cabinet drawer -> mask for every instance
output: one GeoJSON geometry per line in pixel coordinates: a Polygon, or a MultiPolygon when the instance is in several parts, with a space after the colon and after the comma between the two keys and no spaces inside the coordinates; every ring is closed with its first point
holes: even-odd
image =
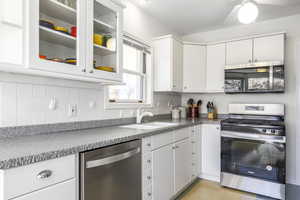
{"type": "Polygon", "coordinates": [[[76,184],[75,179],[74,179],[48,187],[34,192],[20,197],[13,199],[16,200],[76,200],[76,184]]]}
{"type": "Polygon", "coordinates": [[[175,142],[188,138],[190,134],[190,128],[185,128],[181,129],[174,131],[173,140],[175,142]]]}
{"type": "Polygon", "coordinates": [[[143,174],[143,188],[145,188],[151,185],[152,185],[152,178],[153,180],[152,175],[152,170],[146,170],[148,171],[144,171],[143,174]]]}
{"type": "Polygon", "coordinates": [[[150,153],[152,148],[151,137],[146,137],[148,138],[143,138],[142,141],[142,150],[143,154],[150,153]]]}
{"type": "Polygon", "coordinates": [[[143,171],[151,170],[152,168],[152,154],[150,153],[143,156],[143,171]]]}
{"type": "MultiPolygon", "coordinates": [[[[71,179],[75,177],[75,155],[65,157],[41,162],[34,164],[16,168],[5,170],[3,172],[3,183],[5,187],[4,192],[5,199],[9,199],[18,196],[23,195],[42,188],[71,179]]],[[[52,199],[56,199],[53,197],[52,195],[52,199]]]]}
{"type": "Polygon", "coordinates": [[[153,199],[152,186],[151,185],[147,187],[143,190],[143,200],[152,200],[153,199]]]}
{"type": "Polygon", "coordinates": [[[169,133],[160,134],[153,136],[152,137],[152,150],[154,150],[166,145],[171,144],[173,141],[173,132],[167,132],[169,133]]]}

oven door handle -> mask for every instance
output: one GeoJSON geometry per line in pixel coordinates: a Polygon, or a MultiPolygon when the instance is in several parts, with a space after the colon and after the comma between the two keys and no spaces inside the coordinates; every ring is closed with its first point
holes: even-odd
{"type": "Polygon", "coordinates": [[[231,138],[244,139],[253,140],[269,142],[284,143],[286,143],[286,137],[284,136],[268,136],[257,134],[242,133],[229,131],[222,131],[221,133],[221,137],[231,138]]]}
{"type": "Polygon", "coordinates": [[[93,168],[110,164],[123,160],[124,160],[133,156],[139,153],[140,152],[140,148],[136,148],[136,149],[120,154],[96,160],[88,161],[86,163],[86,168],[93,168]]]}

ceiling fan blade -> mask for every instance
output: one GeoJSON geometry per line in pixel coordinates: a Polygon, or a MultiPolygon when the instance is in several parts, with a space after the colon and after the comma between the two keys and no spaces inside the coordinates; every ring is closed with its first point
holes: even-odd
{"type": "Polygon", "coordinates": [[[257,3],[263,5],[276,5],[281,6],[288,5],[292,3],[292,0],[253,0],[257,3]]]}
{"type": "Polygon", "coordinates": [[[240,10],[241,4],[235,6],[234,7],[226,18],[224,22],[224,24],[229,24],[233,22],[237,19],[237,15],[239,8],[240,10]]]}

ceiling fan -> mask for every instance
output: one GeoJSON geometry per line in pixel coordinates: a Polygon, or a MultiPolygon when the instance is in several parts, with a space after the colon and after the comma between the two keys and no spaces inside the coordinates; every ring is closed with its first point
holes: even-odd
{"type": "Polygon", "coordinates": [[[234,19],[238,18],[239,22],[243,23],[244,24],[249,24],[255,21],[258,16],[259,12],[259,10],[258,6],[270,5],[273,6],[283,6],[289,4],[289,0],[232,0],[232,2],[235,5],[230,13],[227,17],[225,21],[225,23],[229,23],[233,21],[234,19]]]}

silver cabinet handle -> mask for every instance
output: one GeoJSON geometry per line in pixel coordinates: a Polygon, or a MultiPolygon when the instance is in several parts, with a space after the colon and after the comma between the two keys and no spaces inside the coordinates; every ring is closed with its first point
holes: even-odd
{"type": "Polygon", "coordinates": [[[140,148],[136,148],[136,149],[120,154],[112,156],[97,160],[94,160],[86,162],[86,168],[92,168],[97,167],[114,163],[131,157],[139,153],[140,152],[140,148]]]}
{"type": "Polygon", "coordinates": [[[40,172],[37,176],[38,179],[44,179],[48,178],[52,175],[52,171],[50,170],[44,170],[40,172]]]}

